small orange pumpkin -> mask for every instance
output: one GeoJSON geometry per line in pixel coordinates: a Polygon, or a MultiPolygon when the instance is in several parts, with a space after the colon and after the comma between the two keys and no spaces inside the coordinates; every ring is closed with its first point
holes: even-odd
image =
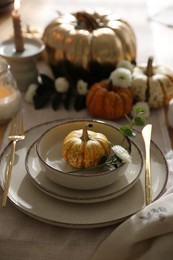
{"type": "Polygon", "coordinates": [[[90,90],[88,92],[86,99],[86,106],[91,115],[98,118],[103,118],[109,120],[116,120],[122,118],[125,114],[129,114],[132,108],[133,102],[133,97],[131,92],[129,88],[127,88],[117,87],[113,86],[111,82],[101,81],[102,82],[98,82],[91,86],[90,90]]]}

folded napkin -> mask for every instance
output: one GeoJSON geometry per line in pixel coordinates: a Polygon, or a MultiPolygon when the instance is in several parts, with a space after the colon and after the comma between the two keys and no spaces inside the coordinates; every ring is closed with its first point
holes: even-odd
{"type": "Polygon", "coordinates": [[[151,260],[149,259],[156,260],[173,260],[173,188],[170,188],[162,197],[134,215],[122,224],[110,234],[107,239],[103,241],[96,251],[91,260],[151,260]]]}

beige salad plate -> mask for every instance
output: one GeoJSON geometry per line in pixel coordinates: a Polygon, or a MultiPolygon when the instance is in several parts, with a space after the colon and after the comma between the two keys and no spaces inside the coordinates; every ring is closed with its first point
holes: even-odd
{"type": "MultiPolygon", "coordinates": [[[[144,167],[143,167],[139,178],[133,187],[120,196],[110,199],[93,203],[73,203],[56,198],[54,198],[36,187],[30,177],[27,173],[25,165],[25,160],[28,150],[31,146],[39,137],[42,133],[51,127],[63,121],[58,120],[39,125],[26,131],[26,136],[25,140],[19,143],[17,147],[13,172],[9,193],[9,199],[17,208],[32,217],[44,222],[55,225],[76,228],[92,228],[106,226],[120,222],[140,210],[145,206],[144,189],[144,167]]],[[[162,193],[166,184],[168,176],[168,169],[166,161],[162,153],[155,143],[151,142],[151,163],[153,200],[157,199],[162,193]]],[[[3,189],[4,177],[10,150],[10,145],[7,145],[1,155],[0,166],[0,181],[3,189]]],[[[138,134],[134,141],[140,151],[144,154],[144,148],[142,139],[140,134],[138,134]]],[[[36,166],[36,174],[37,172],[37,164],[36,166]]]]}
{"type": "MultiPolygon", "coordinates": [[[[36,143],[33,143],[29,149],[26,158],[26,169],[34,184],[41,190],[47,194],[56,198],[66,201],[80,203],[92,203],[99,202],[118,197],[127,191],[135,184],[139,177],[141,173],[143,167],[143,163],[142,156],[138,147],[134,144],[132,144],[132,149],[131,153],[132,157],[132,163],[128,164],[126,171],[123,176],[112,184],[104,188],[91,190],[83,190],[69,189],[53,182],[47,178],[45,174],[41,169],[36,151],[36,143]]],[[[114,174],[116,174],[116,170],[115,168],[114,174]]]]}

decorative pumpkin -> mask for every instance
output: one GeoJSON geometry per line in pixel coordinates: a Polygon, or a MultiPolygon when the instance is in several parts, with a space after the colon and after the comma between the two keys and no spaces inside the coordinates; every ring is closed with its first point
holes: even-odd
{"type": "Polygon", "coordinates": [[[93,131],[87,131],[87,128],[93,126],[92,124],[88,124],[82,131],[82,129],[78,130],[75,130],[69,133],[64,140],[63,145],[62,152],[64,160],[66,160],[69,164],[75,168],[85,168],[94,167],[98,165],[102,160],[103,158],[107,158],[110,152],[110,143],[106,136],[105,135],[101,133],[97,133],[93,131]]]}
{"type": "Polygon", "coordinates": [[[116,120],[122,118],[125,114],[129,114],[131,110],[133,102],[133,99],[132,94],[129,88],[115,87],[113,86],[111,82],[101,81],[103,82],[98,82],[93,85],[92,86],[88,92],[86,99],[86,105],[89,112],[95,117],[102,118],[110,120],[116,120]]]}
{"type": "Polygon", "coordinates": [[[169,69],[162,66],[152,66],[153,60],[152,56],[148,59],[148,63],[146,67],[146,65],[137,66],[135,67],[132,75],[131,90],[133,95],[134,101],[134,102],[143,101],[147,102],[151,108],[155,109],[164,106],[168,104],[171,98],[173,98],[173,73],[169,69]]]}
{"type": "Polygon", "coordinates": [[[48,61],[54,69],[54,72],[61,71],[63,75],[67,77],[69,76],[76,79],[80,78],[88,81],[89,78],[97,78],[94,82],[107,77],[113,69],[115,69],[116,65],[119,61],[124,59],[135,63],[136,55],[136,40],[134,32],[128,22],[112,13],[97,12],[99,11],[87,12],[83,11],[70,14],[61,14],[46,27],[43,36],[43,40],[45,43],[48,61]]]}

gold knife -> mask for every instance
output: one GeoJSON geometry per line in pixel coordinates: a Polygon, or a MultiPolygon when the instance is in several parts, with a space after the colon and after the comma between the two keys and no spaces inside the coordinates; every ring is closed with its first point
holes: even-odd
{"type": "Polygon", "coordinates": [[[150,148],[151,140],[152,126],[150,123],[143,128],[142,133],[143,138],[145,147],[145,157],[146,155],[145,162],[145,195],[146,205],[149,205],[152,201],[152,183],[151,174],[150,157],[150,148]]]}

